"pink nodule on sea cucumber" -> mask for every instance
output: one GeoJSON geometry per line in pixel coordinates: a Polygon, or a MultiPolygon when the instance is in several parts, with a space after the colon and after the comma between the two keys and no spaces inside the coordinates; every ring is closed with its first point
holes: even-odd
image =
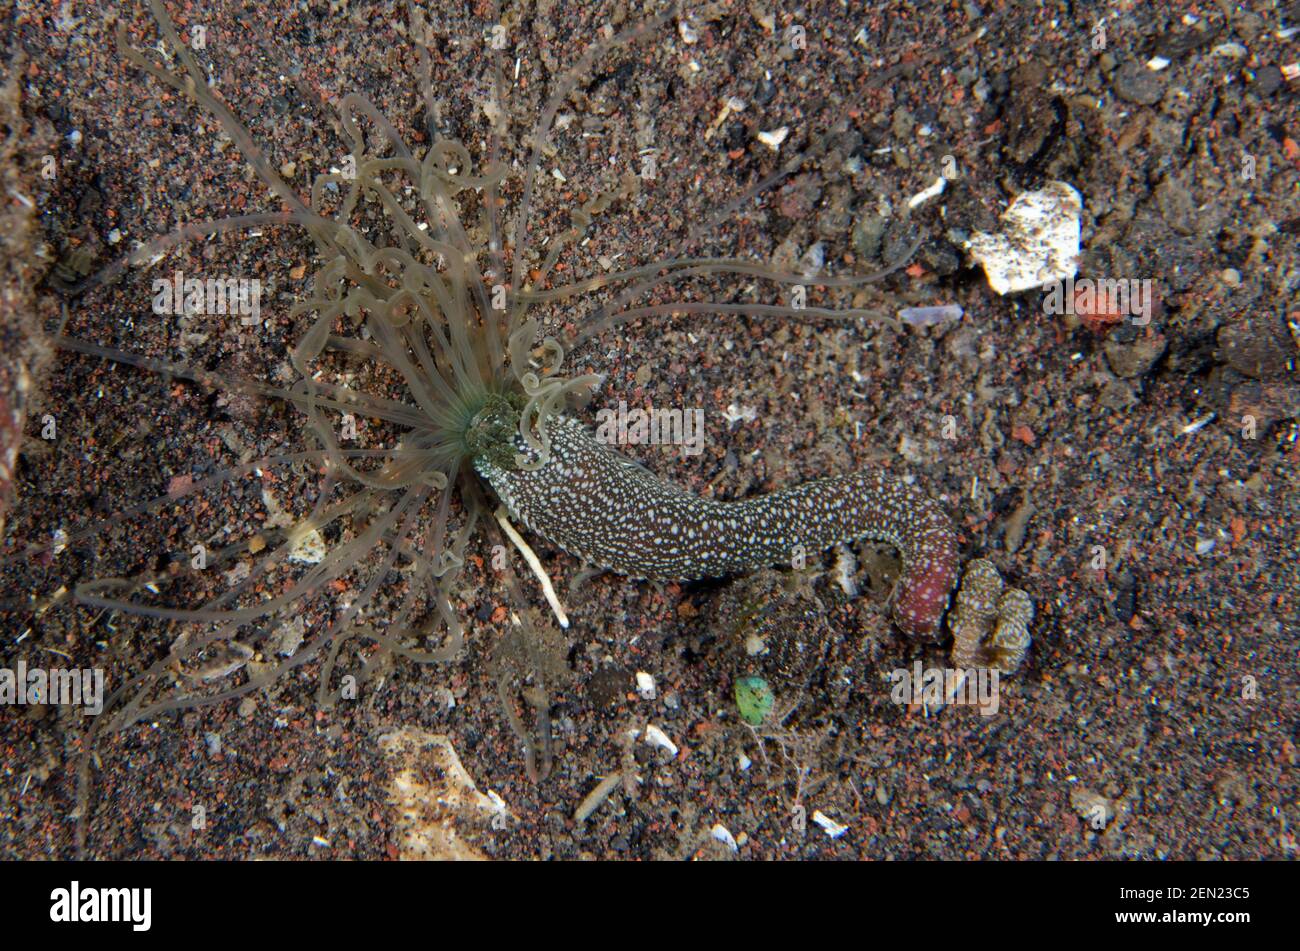
{"type": "Polygon", "coordinates": [[[894,609],[894,618],[900,629],[909,637],[927,640],[938,640],[940,622],[947,608],[950,595],[957,578],[958,559],[955,538],[948,532],[928,540],[933,547],[925,560],[906,565],[900,582],[894,609]]]}

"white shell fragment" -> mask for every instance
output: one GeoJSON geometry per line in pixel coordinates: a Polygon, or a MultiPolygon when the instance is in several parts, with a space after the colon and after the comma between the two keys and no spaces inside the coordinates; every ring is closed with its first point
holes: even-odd
{"type": "Polygon", "coordinates": [[[757,411],[755,407],[749,406],[740,406],[735,403],[730,403],[723,414],[723,418],[731,425],[741,422],[749,423],[757,419],[757,411]]]}
{"type": "Polygon", "coordinates": [[[230,641],[216,652],[215,656],[199,667],[195,674],[198,679],[206,683],[210,683],[224,678],[242,669],[254,655],[254,649],[237,641],[230,641]]]}
{"type": "Polygon", "coordinates": [[[823,829],[827,836],[833,839],[838,838],[848,831],[848,826],[839,823],[827,816],[819,810],[815,810],[812,816],[813,821],[823,829]]]}
{"type": "Polygon", "coordinates": [[[657,748],[667,750],[673,759],[678,755],[679,750],[675,743],[661,730],[653,724],[647,724],[644,735],[645,741],[650,745],[657,748]]]}
{"type": "Polygon", "coordinates": [[[726,827],[719,823],[713,826],[710,833],[713,838],[723,843],[730,851],[734,853],[738,852],[739,847],[734,837],[726,827]]]}
{"type": "Polygon", "coordinates": [[[381,735],[378,742],[380,751],[393,762],[393,775],[387,793],[398,837],[399,858],[403,860],[483,860],[487,857],[464,837],[464,832],[475,827],[498,829],[514,817],[501,797],[490,789],[485,796],[478,788],[446,735],[430,733],[418,728],[409,727],[381,735]]]}
{"type": "Polygon", "coordinates": [[[637,693],[643,700],[651,700],[655,699],[657,692],[656,683],[654,678],[650,673],[643,671],[637,671],[635,676],[637,693]]]}
{"type": "Polygon", "coordinates": [[[1080,245],[1080,219],[1083,202],[1078,191],[1065,182],[1050,182],[1040,191],[1021,193],[1000,217],[1004,228],[1000,233],[975,233],[966,244],[972,258],[982,265],[991,288],[1000,295],[1039,288],[1050,282],[1072,278],[1076,275],[1080,245]]]}
{"type": "Polygon", "coordinates": [[[760,131],[757,135],[758,140],[774,152],[778,152],[781,146],[786,139],[789,133],[789,129],[786,125],[777,129],[768,131],[760,131]]]}
{"type": "Polygon", "coordinates": [[[327,548],[323,538],[317,530],[313,528],[303,533],[292,541],[288,560],[298,563],[309,564],[318,564],[323,560],[326,554],[327,548]]]}

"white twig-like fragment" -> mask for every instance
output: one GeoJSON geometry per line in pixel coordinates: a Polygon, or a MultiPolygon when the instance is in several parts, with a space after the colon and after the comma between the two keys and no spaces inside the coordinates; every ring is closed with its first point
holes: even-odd
{"type": "Polygon", "coordinates": [[[498,522],[507,536],[520,552],[540,583],[545,597],[552,609],[562,629],[568,629],[569,625],[568,617],[555,592],[551,582],[538,558],[509,521],[503,508],[499,507],[495,514],[498,522]]]}
{"type": "Polygon", "coordinates": [[[835,580],[843,592],[850,598],[856,597],[858,593],[855,577],[857,561],[852,551],[845,545],[840,545],[837,550],[834,572],[835,580]]]}
{"type": "Polygon", "coordinates": [[[622,780],[622,773],[615,773],[606,777],[584,798],[575,811],[573,817],[575,822],[580,823],[584,822],[607,800],[609,796],[622,780]]]}
{"type": "Polygon", "coordinates": [[[838,838],[848,831],[848,826],[840,823],[827,816],[819,810],[815,810],[812,817],[815,823],[821,827],[827,836],[833,839],[838,838]]]}
{"type": "Polygon", "coordinates": [[[946,179],[941,176],[936,179],[929,187],[915,194],[908,201],[906,206],[910,209],[914,209],[925,202],[942,194],[946,187],[946,179]]]}

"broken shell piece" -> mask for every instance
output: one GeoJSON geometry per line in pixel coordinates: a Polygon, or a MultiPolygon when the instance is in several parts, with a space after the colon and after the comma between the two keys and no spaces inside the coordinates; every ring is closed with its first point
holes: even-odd
{"type": "Polygon", "coordinates": [[[224,678],[242,669],[254,655],[254,650],[245,644],[235,641],[229,641],[217,650],[215,656],[201,665],[192,676],[205,683],[210,683],[224,678]]]}
{"type": "Polygon", "coordinates": [[[649,700],[655,699],[657,692],[655,679],[652,675],[644,671],[638,671],[635,676],[637,693],[642,699],[649,700]]]}
{"type": "Polygon", "coordinates": [[[644,738],[648,744],[657,748],[667,750],[671,758],[675,758],[679,751],[675,743],[661,730],[653,724],[648,724],[645,730],[644,738]]]}
{"type": "Polygon", "coordinates": [[[757,135],[758,140],[774,152],[779,152],[781,146],[786,139],[789,133],[789,127],[783,126],[777,129],[768,131],[760,131],[757,135]]]}
{"type": "Polygon", "coordinates": [[[408,727],[380,736],[378,743],[380,751],[393,761],[393,775],[388,790],[388,798],[398,836],[399,858],[403,860],[483,860],[487,857],[464,837],[461,828],[488,825],[496,829],[515,818],[499,795],[490,790],[486,795],[480,792],[446,735],[430,733],[418,728],[408,727]]]}
{"type": "Polygon", "coordinates": [[[1003,231],[992,234],[980,232],[973,235],[966,244],[972,259],[983,265],[990,287],[1000,295],[1039,288],[1048,283],[1075,277],[1080,247],[1080,221],[1083,202],[1078,191],[1065,182],[1050,182],[1042,190],[1020,194],[1001,216],[1003,231]]]}
{"type": "Polygon", "coordinates": [[[812,816],[813,821],[823,829],[827,836],[833,839],[838,838],[848,831],[848,826],[837,822],[824,814],[819,810],[815,810],[812,816]]]}
{"type": "Polygon", "coordinates": [[[712,838],[723,843],[730,851],[734,853],[738,852],[739,847],[735,839],[728,829],[719,823],[713,826],[710,833],[712,838]]]}
{"type": "Polygon", "coordinates": [[[722,416],[729,424],[733,425],[738,422],[743,422],[747,423],[752,422],[757,419],[757,409],[750,406],[740,406],[735,403],[731,403],[727,407],[722,416]]]}
{"type": "Polygon", "coordinates": [[[327,549],[324,539],[316,529],[312,528],[293,538],[290,547],[289,560],[297,563],[308,564],[319,564],[325,557],[327,549]]]}

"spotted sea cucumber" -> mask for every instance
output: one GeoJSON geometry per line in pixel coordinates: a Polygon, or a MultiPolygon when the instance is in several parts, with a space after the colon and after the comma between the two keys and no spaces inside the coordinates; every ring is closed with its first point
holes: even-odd
{"type": "Polygon", "coordinates": [[[593,565],[635,578],[686,580],[721,576],[794,561],[831,547],[864,538],[886,541],[900,550],[904,567],[892,602],[895,621],[907,636],[935,640],[957,574],[958,552],[950,521],[937,503],[918,488],[873,469],[813,481],[752,498],[726,502],[703,498],[662,480],[646,468],[597,441],[580,421],[566,415],[549,419],[550,456],[539,468],[511,467],[482,455],[475,460],[476,471],[489,483],[514,517],[539,535],[593,565]]]}

